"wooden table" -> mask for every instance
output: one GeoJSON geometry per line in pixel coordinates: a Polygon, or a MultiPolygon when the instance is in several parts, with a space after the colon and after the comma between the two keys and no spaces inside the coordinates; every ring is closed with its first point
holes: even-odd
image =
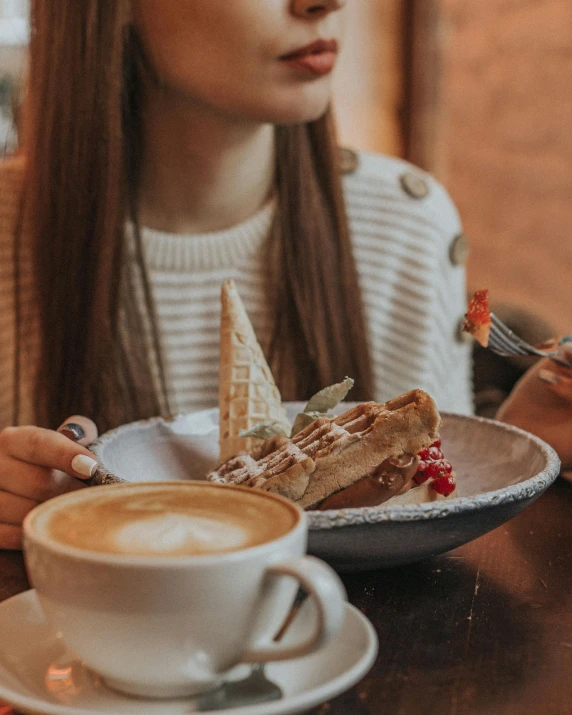
{"type": "MultiPolygon", "coordinates": [[[[560,478],[539,500],[512,521],[473,542],[444,555],[411,566],[343,576],[350,601],[366,614],[376,628],[380,642],[380,652],[374,667],[357,687],[311,712],[315,715],[567,715],[572,709],[572,485],[560,478]]],[[[0,552],[0,600],[28,589],[20,553],[0,552]]]]}

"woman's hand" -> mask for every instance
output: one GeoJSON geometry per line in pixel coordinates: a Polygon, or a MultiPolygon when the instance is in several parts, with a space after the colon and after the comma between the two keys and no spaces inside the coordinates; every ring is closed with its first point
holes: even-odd
{"type": "MultiPolygon", "coordinates": [[[[533,433],[545,440],[556,450],[560,457],[563,470],[572,467],[572,369],[563,367],[548,359],[542,359],[526,372],[516,385],[507,399],[501,406],[497,414],[497,419],[515,425],[533,433]]],[[[567,348],[572,359],[572,345],[567,348]]]]}
{"type": "Polygon", "coordinates": [[[0,549],[20,549],[22,540],[22,522],[27,513],[38,504],[62,493],[84,487],[82,480],[89,478],[90,471],[95,465],[94,455],[83,446],[92,442],[97,436],[97,428],[91,420],[80,416],[72,416],[56,431],[32,426],[10,427],[0,431],[0,549]]]}

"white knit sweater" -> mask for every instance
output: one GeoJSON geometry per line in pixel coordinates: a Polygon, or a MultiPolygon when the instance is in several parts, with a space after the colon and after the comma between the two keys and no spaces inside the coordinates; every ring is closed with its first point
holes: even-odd
{"type": "MultiPolygon", "coordinates": [[[[434,179],[400,160],[361,153],[357,170],[344,175],[344,187],[357,266],[364,302],[374,371],[376,399],[381,402],[416,386],[425,389],[434,397],[440,410],[468,413],[473,412],[470,347],[457,339],[458,326],[466,308],[464,267],[451,263],[449,246],[461,230],[458,214],[444,189],[434,179]],[[428,196],[419,199],[404,190],[400,177],[412,171],[428,185],[428,196]]],[[[268,234],[276,204],[271,202],[249,220],[229,230],[203,235],[174,235],[144,228],[142,235],[164,348],[172,411],[196,410],[218,404],[218,345],[220,285],[226,279],[234,279],[260,341],[264,346],[271,328],[263,291],[264,273],[261,248],[268,234]]],[[[13,161],[0,167],[0,337],[3,346],[0,352],[0,426],[9,423],[11,411],[14,324],[12,235],[22,177],[22,163],[13,161]]],[[[23,422],[31,419],[28,398],[33,377],[36,348],[32,300],[31,274],[25,268],[20,276],[24,294],[23,321],[27,321],[28,358],[23,367],[21,397],[23,422]]]]}
{"type": "MultiPolygon", "coordinates": [[[[357,171],[344,175],[345,195],[368,326],[374,370],[376,400],[383,401],[414,387],[424,388],[436,399],[439,409],[467,413],[472,411],[469,347],[456,339],[457,326],[465,311],[465,273],[462,267],[451,265],[448,247],[461,230],[458,215],[444,189],[433,179],[415,170],[429,185],[429,195],[423,199],[412,198],[401,186],[400,177],[413,168],[404,161],[362,153],[357,171]]],[[[200,409],[218,404],[219,295],[222,281],[233,278],[262,345],[266,345],[271,327],[263,290],[264,276],[262,249],[276,208],[272,201],[249,220],[229,230],[205,235],[182,236],[145,229],[142,234],[165,349],[167,375],[171,390],[171,409],[178,411],[200,409]]]]}

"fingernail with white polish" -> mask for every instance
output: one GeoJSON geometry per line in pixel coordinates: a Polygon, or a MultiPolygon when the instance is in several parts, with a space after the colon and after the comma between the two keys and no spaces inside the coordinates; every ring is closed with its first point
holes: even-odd
{"type": "Polygon", "coordinates": [[[88,456],[83,454],[80,454],[75,456],[71,463],[72,469],[77,473],[87,477],[92,476],[98,465],[97,461],[88,456]]]}

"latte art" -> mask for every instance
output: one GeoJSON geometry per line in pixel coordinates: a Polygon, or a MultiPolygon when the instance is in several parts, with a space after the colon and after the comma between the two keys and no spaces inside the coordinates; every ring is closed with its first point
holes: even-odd
{"type": "Polygon", "coordinates": [[[117,530],[114,540],[119,550],[125,553],[139,553],[143,550],[150,553],[167,553],[175,550],[190,549],[194,552],[206,553],[248,546],[249,534],[247,530],[236,525],[226,524],[214,519],[192,514],[164,514],[129,523],[117,530]]]}
{"type": "Polygon", "coordinates": [[[247,490],[235,490],[201,484],[195,487],[192,482],[176,484],[101,487],[96,487],[76,492],[62,505],[47,509],[35,523],[38,533],[64,545],[96,552],[131,556],[181,556],[204,555],[228,552],[256,546],[283,536],[296,525],[298,516],[295,508],[271,498],[252,497],[247,490]]]}

